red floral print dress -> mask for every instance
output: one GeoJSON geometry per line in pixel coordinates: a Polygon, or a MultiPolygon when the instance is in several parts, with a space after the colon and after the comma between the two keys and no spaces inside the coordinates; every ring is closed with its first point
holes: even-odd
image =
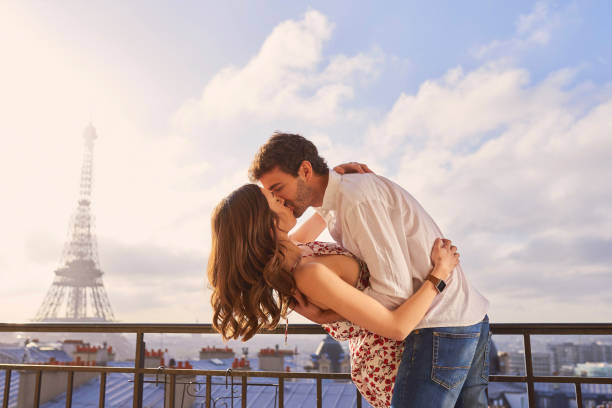
{"type": "MultiPolygon", "coordinates": [[[[351,372],[351,378],[362,395],[372,407],[381,408],[390,406],[395,379],[402,356],[404,346],[404,342],[390,339],[380,336],[347,321],[341,321],[329,324],[323,324],[322,327],[335,339],[339,341],[349,341],[351,372]]],[[[369,272],[366,264],[344,248],[334,243],[321,242],[315,241],[304,245],[311,249],[312,253],[303,256],[344,255],[352,257],[359,263],[360,273],[356,288],[362,290],[369,286],[369,272]]]]}

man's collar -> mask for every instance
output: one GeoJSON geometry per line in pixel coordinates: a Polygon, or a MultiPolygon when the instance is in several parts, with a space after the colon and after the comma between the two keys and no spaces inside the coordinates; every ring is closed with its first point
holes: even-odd
{"type": "Polygon", "coordinates": [[[322,204],[319,208],[324,211],[329,211],[334,210],[336,203],[336,198],[339,187],[341,180],[341,175],[330,169],[329,174],[328,183],[325,191],[322,204]]]}

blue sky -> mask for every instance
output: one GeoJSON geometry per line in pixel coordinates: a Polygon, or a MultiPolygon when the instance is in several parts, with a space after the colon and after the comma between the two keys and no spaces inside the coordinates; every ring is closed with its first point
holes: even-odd
{"type": "Polygon", "coordinates": [[[493,321],[607,321],[612,311],[610,271],[612,242],[611,189],[605,175],[611,174],[612,55],[610,43],[612,6],[607,2],[393,2],[382,5],[372,2],[181,2],[63,2],[7,2],[0,5],[0,44],[4,61],[0,69],[1,138],[0,177],[6,196],[0,216],[4,227],[0,237],[0,273],[4,283],[0,296],[15,307],[0,309],[0,320],[19,321],[33,317],[52,280],[76,200],[82,130],[91,119],[101,135],[96,145],[94,200],[101,264],[116,317],[125,321],[208,321],[208,293],[204,287],[204,267],[210,243],[209,220],[211,209],[231,189],[247,181],[246,169],[256,148],[275,130],[298,131],[314,141],[331,164],[358,159],[406,187],[431,213],[448,236],[459,243],[466,273],[490,300],[493,321]]]}

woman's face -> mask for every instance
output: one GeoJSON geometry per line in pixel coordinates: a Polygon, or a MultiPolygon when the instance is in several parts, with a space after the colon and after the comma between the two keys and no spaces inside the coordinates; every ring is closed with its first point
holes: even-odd
{"type": "Polygon", "coordinates": [[[284,200],[279,197],[275,196],[272,192],[264,188],[260,188],[267,200],[270,208],[273,212],[277,214],[279,218],[279,228],[285,232],[289,232],[296,224],[296,219],[291,209],[290,209],[284,205],[284,200]]]}

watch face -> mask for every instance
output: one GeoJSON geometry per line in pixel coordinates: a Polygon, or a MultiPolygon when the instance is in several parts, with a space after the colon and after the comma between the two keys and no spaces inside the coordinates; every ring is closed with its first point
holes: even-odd
{"type": "Polygon", "coordinates": [[[442,292],[445,289],[446,285],[444,281],[440,280],[440,281],[437,286],[437,288],[438,292],[442,292]]]}

